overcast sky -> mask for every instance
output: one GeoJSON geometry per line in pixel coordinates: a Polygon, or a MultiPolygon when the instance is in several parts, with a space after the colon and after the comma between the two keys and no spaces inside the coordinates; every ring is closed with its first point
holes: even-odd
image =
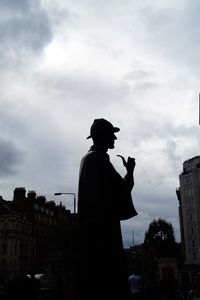
{"type": "Polygon", "coordinates": [[[200,9],[199,0],[52,0],[0,0],[0,122],[0,194],[7,200],[12,200],[14,187],[25,187],[27,191],[35,190],[38,195],[45,195],[47,200],[62,201],[66,208],[73,209],[73,198],[66,195],[55,197],[54,192],[73,192],[77,194],[79,165],[81,158],[89,149],[91,141],[86,139],[89,133],[90,126],[95,118],[106,118],[121,129],[117,136],[115,149],[109,151],[111,161],[120,174],[124,177],[125,171],[120,158],[115,155],[132,156],[136,158],[135,185],[132,193],[138,216],[122,223],[123,237],[125,247],[132,246],[134,237],[135,244],[143,243],[144,234],[153,218],[161,217],[172,223],[175,233],[176,240],[180,242],[178,211],[178,202],[176,196],[176,189],[179,185],[179,175],[182,171],[182,164],[187,159],[200,154],[198,103],[198,95],[200,91],[200,45],[199,41],[200,29],[199,13],[200,9]]]}

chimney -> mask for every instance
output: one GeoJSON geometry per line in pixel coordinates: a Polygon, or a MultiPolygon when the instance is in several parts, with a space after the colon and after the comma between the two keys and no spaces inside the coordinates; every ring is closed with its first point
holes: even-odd
{"type": "Polygon", "coordinates": [[[19,187],[15,188],[14,192],[13,201],[22,201],[26,199],[26,191],[24,187],[19,187]]]}
{"type": "Polygon", "coordinates": [[[28,195],[28,200],[34,201],[36,198],[36,192],[34,191],[28,191],[27,197],[28,195]]]}

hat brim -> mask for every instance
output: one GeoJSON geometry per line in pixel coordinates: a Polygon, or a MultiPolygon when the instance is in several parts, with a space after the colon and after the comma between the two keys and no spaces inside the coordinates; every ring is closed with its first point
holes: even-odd
{"type": "MultiPolygon", "coordinates": [[[[120,130],[121,129],[117,127],[113,127],[112,130],[113,133],[119,132],[120,130]]],[[[92,135],[90,135],[85,139],[89,139],[92,138],[92,135]]]]}

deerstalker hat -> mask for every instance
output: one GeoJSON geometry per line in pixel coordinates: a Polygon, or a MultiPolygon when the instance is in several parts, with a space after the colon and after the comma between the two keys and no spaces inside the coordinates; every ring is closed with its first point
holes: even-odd
{"type": "Polygon", "coordinates": [[[118,132],[121,130],[117,127],[114,127],[110,122],[102,118],[98,119],[95,119],[92,125],[91,126],[90,130],[90,134],[87,138],[87,139],[91,138],[95,136],[100,136],[105,135],[109,133],[113,133],[118,132]]]}

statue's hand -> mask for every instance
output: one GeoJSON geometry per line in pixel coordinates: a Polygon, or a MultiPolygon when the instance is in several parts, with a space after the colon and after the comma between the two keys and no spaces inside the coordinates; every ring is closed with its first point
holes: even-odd
{"type": "Polygon", "coordinates": [[[120,155],[116,155],[122,159],[123,164],[127,170],[127,172],[133,172],[136,164],[135,159],[135,158],[128,157],[127,162],[124,157],[120,155]]]}

